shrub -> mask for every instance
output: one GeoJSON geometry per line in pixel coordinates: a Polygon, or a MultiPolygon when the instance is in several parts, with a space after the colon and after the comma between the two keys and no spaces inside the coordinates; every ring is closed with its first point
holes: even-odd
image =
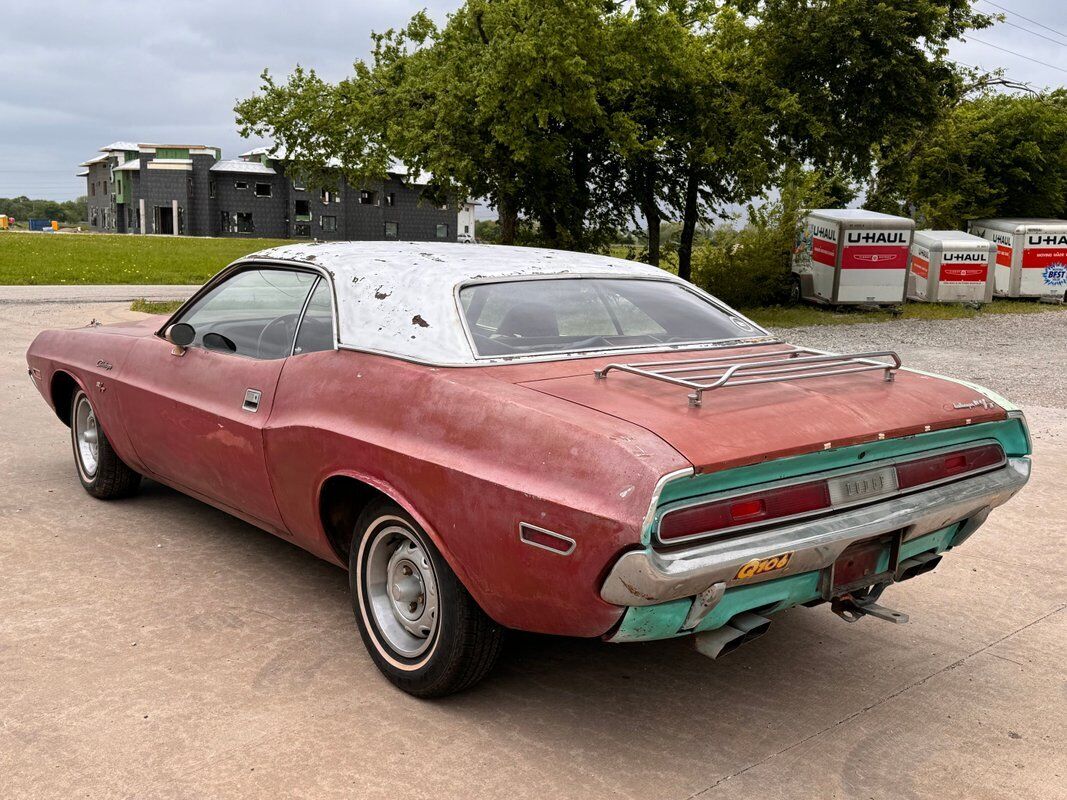
{"type": "Polygon", "coordinates": [[[722,226],[715,229],[706,240],[695,248],[693,259],[693,282],[725,302],[737,307],[765,306],[786,302],[789,292],[791,255],[802,218],[809,208],[844,205],[851,197],[852,191],[839,177],[806,170],[792,169],[783,176],[781,195],[774,199],[764,198],[757,204],[750,204],[746,210],[747,223],[741,228],[722,226]]]}

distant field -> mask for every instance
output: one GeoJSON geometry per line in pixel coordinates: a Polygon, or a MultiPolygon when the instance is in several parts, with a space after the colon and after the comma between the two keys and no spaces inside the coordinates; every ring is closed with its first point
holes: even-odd
{"type": "Polygon", "coordinates": [[[88,234],[39,234],[0,232],[0,285],[101,284],[200,284],[232,261],[251,252],[290,242],[270,239],[237,239],[88,234]]]}

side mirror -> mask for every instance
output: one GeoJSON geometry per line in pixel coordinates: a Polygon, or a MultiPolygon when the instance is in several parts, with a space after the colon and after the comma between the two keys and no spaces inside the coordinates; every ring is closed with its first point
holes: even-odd
{"type": "Polygon", "coordinates": [[[177,323],[168,327],[164,332],[164,338],[169,342],[175,346],[172,352],[175,355],[183,355],[186,348],[195,340],[195,329],[190,325],[186,323],[177,323]]]}

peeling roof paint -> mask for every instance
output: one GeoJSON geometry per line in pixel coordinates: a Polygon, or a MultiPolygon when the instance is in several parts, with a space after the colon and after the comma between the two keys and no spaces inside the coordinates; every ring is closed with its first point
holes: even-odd
{"type": "Polygon", "coordinates": [[[411,360],[442,365],[464,365],[478,363],[465,333],[456,296],[457,287],[473,281],[544,276],[578,276],[654,278],[686,284],[671,273],[648,265],[600,255],[534,248],[446,243],[398,242],[312,242],[277,247],[251,254],[237,263],[267,259],[316,266],[332,276],[338,308],[341,346],[383,353],[411,360]]]}

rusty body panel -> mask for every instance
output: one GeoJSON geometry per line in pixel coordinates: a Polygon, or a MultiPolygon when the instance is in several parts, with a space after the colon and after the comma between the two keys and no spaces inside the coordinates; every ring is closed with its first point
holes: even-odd
{"type": "MultiPolygon", "coordinates": [[[[902,370],[893,382],[885,382],[875,373],[738,387],[710,392],[701,407],[688,406],[684,389],[622,373],[614,373],[606,380],[595,380],[592,373],[612,362],[609,358],[573,362],[500,367],[498,371],[519,384],[641,425],[675,447],[700,472],[712,472],[797,454],[1006,418],[1005,410],[993,404],[971,405],[982,396],[966,386],[902,370]]],[[[684,360],[688,353],[657,355],[657,361],[684,360]]],[[[775,352],[773,345],[743,352],[775,352]]],[[[732,353],[728,347],[720,355],[732,353]]]]}
{"type": "MultiPolygon", "coordinates": [[[[463,364],[422,363],[407,352],[381,353],[388,340],[366,352],[342,339],[359,335],[358,316],[341,310],[336,348],[265,360],[189,347],[181,356],[161,335],[164,319],[40,334],[26,354],[32,379],[62,419],[65,415],[63,387],[71,379],[89,394],[102,428],[120,458],[135,470],[221,508],[338,565],[346,566],[321,516],[323,486],[342,475],[391,497],[419,522],[481,608],[502,626],[553,634],[600,637],[616,630],[628,608],[602,598],[605,577],[624,554],[647,547],[649,522],[665,479],[684,473],[715,473],[771,460],[1006,419],[1006,410],[964,384],[901,370],[891,383],[869,373],[709,390],[701,407],[688,406],[684,389],[616,371],[600,381],[592,373],[619,359],[618,354],[541,356],[509,363],[480,361],[452,339],[446,356],[463,364]],[[573,551],[562,555],[519,538],[522,523],[574,541],[573,551]],[[249,389],[260,392],[258,409],[241,408],[249,389]]],[[[342,251],[305,247],[305,265],[331,281],[335,304],[345,303],[340,283],[360,283],[312,256],[342,251]]],[[[683,359],[694,350],[691,346],[642,351],[628,360],[683,359]]],[[[439,297],[424,315],[441,324],[447,304],[439,297]]],[[[555,274],[560,268],[544,253],[536,270],[555,274]]],[[[757,335],[746,353],[776,347],[757,335]]],[[[417,343],[428,327],[407,334],[402,341],[417,343]]],[[[715,351],[728,355],[737,347],[719,345],[715,351]]],[[[642,265],[634,278],[650,279],[642,265]]],[[[512,260],[497,269],[507,275],[512,260]]]]}

